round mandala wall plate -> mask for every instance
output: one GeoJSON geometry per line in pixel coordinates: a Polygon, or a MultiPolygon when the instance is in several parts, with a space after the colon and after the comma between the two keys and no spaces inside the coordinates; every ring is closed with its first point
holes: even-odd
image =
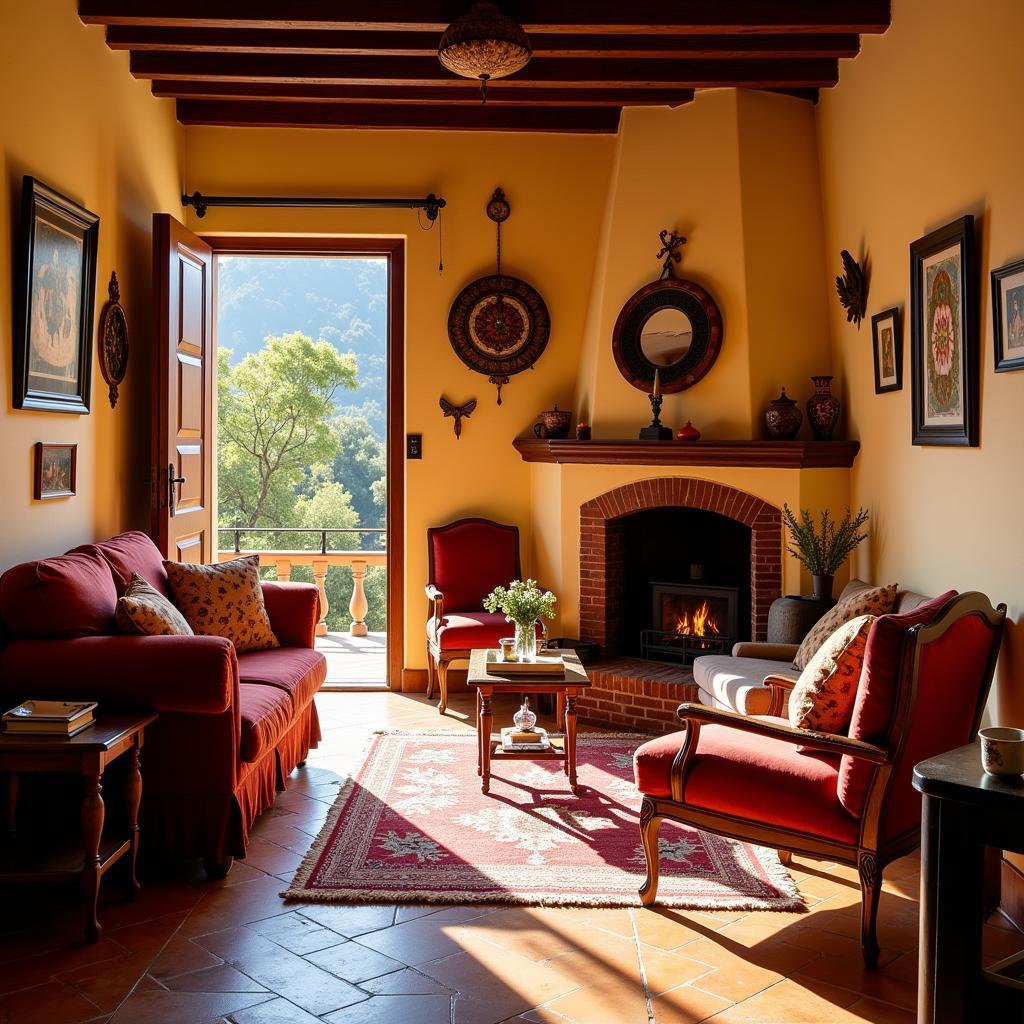
{"type": "Polygon", "coordinates": [[[494,274],[479,278],[465,287],[456,298],[450,310],[448,325],[449,335],[454,350],[468,367],[487,376],[499,386],[499,405],[501,387],[509,377],[533,366],[546,347],[550,333],[550,316],[542,297],[532,286],[515,277],[494,274]]]}
{"type": "Polygon", "coordinates": [[[722,316],[714,300],[707,291],[693,281],[670,277],[652,283],[640,289],[629,298],[620,312],[613,331],[613,353],[619,371],[630,384],[646,393],[650,391],[655,371],[660,371],[660,382],[663,393],[675,393],[691,387],[705,376],[719,355],[723,334],[722,316]]]}

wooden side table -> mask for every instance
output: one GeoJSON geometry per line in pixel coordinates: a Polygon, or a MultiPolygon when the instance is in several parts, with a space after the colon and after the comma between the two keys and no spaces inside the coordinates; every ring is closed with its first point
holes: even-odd
{"type": "Polygon", "coordinates": [[[984,912],[983,876],[986,846],[1024,853],[1024,779],[1002,780],[985,774],[981,766],[979,745],[970,744],[919,763],[914,770],[913,785],[924,795],[922,823],[921,890],[918,1010],[918,1024],[959,1024],[970,1021],[1016,1021],[1024,1019],[1024,953],[982,969],[982,931],[984,912]]]}
{"type": "Polygon", "coordinates": [[[85,934],[88,941],[96,941],[101,930],[96,912],[101,878],[121,858],[128,856],[129,898],[134,899],[139,889],[136,871],[138,848],[138,813],[142,791],[140,756],[145,728],[158,717],[153,712],[114,712],[99,716],[93,725],[72,737],[0,733],[0,774],[6,778],[5,836],[0,843],[0,883],[21,883],[37,881],[59,881],[81,876],[85,899],[85,934]],[[42,843],[18,832],[16,824],[19,773],[54,772],[81,774],[84,784],[81,806],[81,835],[59,843],[42,843]],[[126,753],[131,759],[126,778],[124,796],[127,814],[127,835],[118,836],[104,835],[105,806],[102,794],[102,777],[107,766],[126,753]]]}
{"type": "Polygon", "coordinates": [[[486,672],[486,660],[489,650],[475,648],[471,653],[467,683],[477,690],[478,769],[483,793],[489,793],[490,767],[493,760],[561,760],[573,793],[577,794],[576,748],[577,698],[592,683],[574,650],[561,651],[566,667],[565,677],[495,674],[486,672]],[[523,751],[507,752],[502,749],[500,733],[492,733],[492,699],[495,693],[536,694],[554,694],[557,700],[559,725],[564,721],[564,734],[549,734],[553,747],[547,751],[523,751]]]}

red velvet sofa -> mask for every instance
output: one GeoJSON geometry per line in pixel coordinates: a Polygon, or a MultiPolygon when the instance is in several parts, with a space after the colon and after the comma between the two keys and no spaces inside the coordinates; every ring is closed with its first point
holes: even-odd
{"type": "Polygon", "coordinates": [[[178,858],[202,857],[210,876],[224,873],[233,857],[244,857],[251,826],[321,736],[314,698],[326,675],[326,660],[313,646],[319,610],[318,590],[310,584],[263,582],[263,595],[279,648],[236,655],[232,642],[213,636],[130,636],[119,634],[114,623],[115,604],[134,571],[167,595],[167,580],[159,550],[145,533],[128,532],[97,544],[81,546],[61,556],[16,565],[0,576],[0,613],[5,641],[0,653],[0,703],[6,709],[27,698],[92,699],[104,704],[144,706],[159,712],[159,719],[147,729],[143,761],[142,843],[145,850],[178,858]]]}

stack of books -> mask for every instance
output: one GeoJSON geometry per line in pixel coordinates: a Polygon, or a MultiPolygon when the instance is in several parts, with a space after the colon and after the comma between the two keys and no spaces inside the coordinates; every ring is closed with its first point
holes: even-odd
{"type": "Polygon", "coordinates": [[[10,734],[35,735],[49,735],[71,737],[93,724],[96,702],[71,702],[30,700],[4,713],[2,717],[4,732],[10,734]]]}
{"type": "Polygon", "coordinates": [[[506,752],[541,752],[549,750],[551,746],[546,730],[542,728],[537,728],[531,731],[526,731],[512,727],[501,729],[502,750],[506,752]]]}

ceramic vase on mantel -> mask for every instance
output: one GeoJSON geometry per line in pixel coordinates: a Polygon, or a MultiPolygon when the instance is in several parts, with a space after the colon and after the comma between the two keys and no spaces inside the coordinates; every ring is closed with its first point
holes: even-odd
{"type": "Polygon", "coordinates": [[[769,407],[765,414],[765,422],[770,436],[776,440],[792,440],[799,430],[803,419],[803,415],[797,405],[796,401],[788,397],[783,386],[780,396],[771,402],[769,407]]]}
{"type": "Polygon", "coordinates": [[[840,401],[832,394],[831,387],[832,375],[817,375],[810,378],[816,390],[806,404],[808,419],[817,440],[826,441],[831,440],[840,415],[840,401]]]}

